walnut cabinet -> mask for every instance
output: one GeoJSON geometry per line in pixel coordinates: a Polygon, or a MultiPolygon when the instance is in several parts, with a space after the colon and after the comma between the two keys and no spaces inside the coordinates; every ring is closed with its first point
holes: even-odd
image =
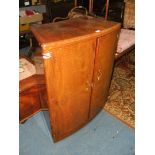
{"type": "Polygon", "coordinates": [[[47,89],[48,101],[48,106],[52,131],[52,135],[55,142],[60,140],[70,135],[79,129],[87,123],[99,113],[102,109],[105,103],[107,97],[111,79],[113,67],[114,59],[114,55],[116,51],[118,37],[120,29],[120,24],[118,23],[106,21],[100,18],[88,17],[83,17],[63,21],[59,22],[40,25],[35,25],[31,27],[32,32],[39,44],[42,49],[42,54],[44,61],[46,85],[47,89]]]}

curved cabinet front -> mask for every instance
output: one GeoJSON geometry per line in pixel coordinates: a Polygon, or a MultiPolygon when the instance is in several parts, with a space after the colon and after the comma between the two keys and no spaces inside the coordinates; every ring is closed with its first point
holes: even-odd
{"type": "Polygon", "coordinates": [[[62,139],[74,132],[80,128],[84,125],[90,120],[95,117],[98,112],[102,109],[105,103],[108,93],[111,77],[113,67],[114,57],[114,52],[116,48],[118,30],[114,32],[103,37],[100,37],[96,39],[90,39],[83,42],[77,42],[55,50],[51,51],[51,57],[48,59],[44,59],[46,77],[46,81],[48,90],[48,99],[49,101],[48,105],[50,113],[51,124],[54,141],[57,141],[62,139]]]}
{"type": "Polygon", "coordinates": [[[71,134],[79,129],[91,120],[103,107],[105,103],[108,93],[111,78],[114,59],[114,53],[116,49],[119,30],[120,30],[120,24],[112,22],[104,21],[103,19],[90,17],[92,18],[77,18],[50,24],[45,24],[36,26],[32,26],[32,32],[42,48],[42,53],[44,60],[45,73],[49,112],[53,138],[55,142],[60,140],[71,134]]]}
{"type": "Polygon", "coordinates": [[[101,37],[100,36],[97,40],[97,44],[94,68],[93,84],[93,88],[91,97],[90,112],[89,118],[92,119],[103,107],[104,106],[107,99],[109,89],[111,80],[111,77],[113,69],[114,57],[117,45],[118,35],[118,31],[114,31],[114,32],[108,34],[108,35],[101,37]]]}
{"type": "Polygon", "coordinates": [[[52,134],[55,141],[57,141],[69,135],[77,130],[87,123],[89,114],[90,99],[91,89],[91,82],[92,80],[94,63],[96,40],[92,39],[81,43],[82,42],[75,43],[52,51],[52,57],[44,60],[47,87],[48,95],[48,101],[49,99],[48,105],[50,113],[50,117],[52,121],[51,126],[52,124],[52,134]]]}

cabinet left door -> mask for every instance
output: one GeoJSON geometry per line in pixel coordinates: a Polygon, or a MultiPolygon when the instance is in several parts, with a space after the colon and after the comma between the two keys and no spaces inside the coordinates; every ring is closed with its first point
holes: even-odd
{"type": "Polygon", "coordinates": [[[91,89],[91,84],[93,72],[95,51],[96,39],[90,39],[88,40],[72,43],[63,47],[51,50],[50,53],[51,57],[47,59],[44,59],[45,75],[46,79],[48,99],[48,103],[52,132],[53,137],[54,141],[60,140],[71,134],[82,127],[82,126],[88,122],[89,109],[91,89]]]}

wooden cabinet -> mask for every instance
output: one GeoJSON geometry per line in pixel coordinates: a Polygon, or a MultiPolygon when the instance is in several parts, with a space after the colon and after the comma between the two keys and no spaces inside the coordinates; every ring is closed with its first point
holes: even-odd
{"type": "Polygon", "coordinates": [[[60,22],[40,25],[35,25],[31,27],[32,32],[42,48],[42,53],[44,60],[46,83],[48,99],[48,104],[50,116],[50,120],[52,129],[52,133],[54,141],[57,141],[62,139],[79,129],[91,120],[103,107],[105,103],[107,97],[111,79],[113,65],[114,59],[114,54],[116,50],[118,35],[120,28],[120,24],[112,22],[105,21],[100,18],[95,18],[89,17],[87,18],[77,18],[60,22]]]}

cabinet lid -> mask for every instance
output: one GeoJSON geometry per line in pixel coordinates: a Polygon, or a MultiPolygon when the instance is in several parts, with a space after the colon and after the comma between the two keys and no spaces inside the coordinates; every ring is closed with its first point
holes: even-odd
{"type": "Polygon", "coordinates": [[[113,30],[121,28],[120,27],[120,23],[113,22],[111,21],[107,21],[102,18],[98,17],[79,17],[81,18],[76,18],[62,21],[54,23],[50,23],[39,25],[32,25],[31,28],[33,34],[45,52],[50,49],[60,47],[65,44],[67,44],[84,39],[89,38],[94,36],[94,37],[98,36],[102,36],[113,31],[113,30]]]}

